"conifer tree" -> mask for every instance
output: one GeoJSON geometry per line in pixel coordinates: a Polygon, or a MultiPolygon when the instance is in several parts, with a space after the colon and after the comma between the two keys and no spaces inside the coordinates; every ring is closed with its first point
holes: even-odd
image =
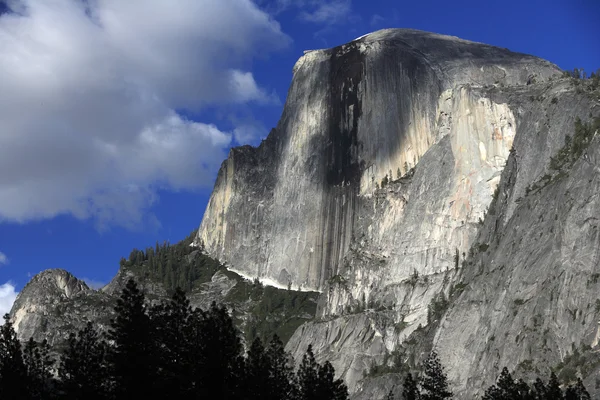
{"type": "Polygon", "coordinates": [[[327,362],[322,366],[317,363],[313,354],[311,345],[309,345],[300,365],[298,372],[299,398],[302,400],[345,400],[349,398],[347,387],[340,378],[336,380],[334,376],[335,372],[331,364],[327,362]]]}
{"type": "Polygon", "coordinates": [[[16,333],[10,320],[9,314],[4,314],[4,323],[0,328],[0,399],[7,400],[28,399],[29,395],[27,375],[26,367],[24,363],[21,345],[17,338],[16,333]]]}
{"type": "Polygon", "coordinates": [[[424,364],[424,375],[422,379],[421,386],[422,390],[421,397],[424,400],[441,400],[451,398],[453,396],[448,387],[447,378],[445,374],[436,352],[432,351],[424,364]]]}
{"type": "Polygon", "coordinates": [[[547,387],[546,385],[545,400],[562,400],[563,396],[558,379],[554,372],[552,372],[547,387]]]}
{"type": "Polygon", "coordinates": [[[535,400],[534,395],[530,387],[523,379],[519,379],[515,384],[516,393],[519,399],[524,400],[535,400]]]}
{"type": "Polygon", "coordinates": [[[591,398],[590,394],[589,393],[586,389],[581,378],[577,378],[577,382],[575,385],[575,391],[577,395],[579,400],[590,400],[591,398]]]}
{"type": "Polygon", "coordinates": [[[194,342],[198,344],[196,361],[194,369],[199,381],[196,386],[200,393],[206,396],[211,396],[215,398],[231,399],[242,398],[243,394],[244,370],[244,362],[242,352],[242,347],[239,333],[225,306],[217,306],[214,301],[207,312],[195,314],[195,323],[194,342]]]}
{"type": "Polygon", "coordinates": [[[590,395],[587,391],[582,382],[581,378],[578,378],[576,385],[569,385],[566,390],[564,400],[589,400],[591,399],[590,395]]]}
{"type": "Polygon", "coordinates": [[[538,400],[544,400],[546,397],[546,390],[547,392],[546,386],[542,380],[538,377],[534,383],[533,386],[533,399],[538,400]]]}
{"type": "Polygon", "coordinates": [[[113,392],[114,396],[121,399],[136,398],[149,398],[154,394],[152,385],[156,378],[154,361],[153,336],[149,316],[145,313],[144,296],[133,279],[129,279],[115,307],[116,318],[111,320],[110,329],[107,336],[110,344],[108,355],[113,392]]]}
{"type": "Polygon", "coordinates": [[[196,345],[190,341],[190,320],[192,313],[189,301],[181,289],[177,288],[169,302],[153,307],[151,314],[151,320],[155,330],[155,344],[157,363],[160,374],[157,378],[157,385],[165,396],[176,398],[185,398],[192,392],[193,373],[191,365],[190,348],[196,345]]]}
{"type": "Polygon", "coordinates": [[[270,381],[268,398],[272,400],[279,399],[292,399],[297,396],[295,384],[295,376],[289,355],[285,352],[283,344],[278,336],[274,335],[267,349],[267,355],[271,369],[270,374],[270,381]]]}
{"type": "Polygon", "coordinates": [[[299,367],[297,374],[299,389],[299,398],[302,400],[310,400],[317,399],[318,366],[312,350],[312,345],[309,345],[306,352],[303,356],[302,361],[299,367]]]}
{"type": "Polygon", "coordinates": [[[387,395],[386,394],[385,400],[395,400],[395,396],[394,395],[393,390],[390,390],[387,395]]]}
{"type": "Polygon", "coordinates": [[[85,328],[76,333],[71,333],[68,340],[68,346],[61,357],[58,372],[61,397],[76,400],[102,400],[107,398],[107,386],[108,372],[106,366],[106,343],[100,338],[98,333],[94,328],[91,322],[87,322],[85,328]]]}
{"type": "Polygon", "coordinates": [[[27,374],[29,394],[31,399],[46,399],[52,396],[54,385],[52,373],[52,369],[54,365],[54,361],[50,355],[50,348],[46,339],[40,343],[35,342],[32,337],[26,344],[23,351],[23,356],[27,374]]]}
{"type": "Polygon", "coordinates": [[[418,388],[417,383],[413,378],[412,374],[408,373],[404,381],[403,388],[402,397],[403,395],[403,400],[418,400],[420,397],[419,389],[418,388]]]}
{"type": "Polygon", "coordinates": [[[327,361],[319,368],[318,379],[318,389],[319,395],[318,399],[327,400],[345,400],[349,399],[349,396],[347,388],[342,379],[335,379],[335,370],[329,361],[327,361]]]}
{"type": "Polygon", "coordinates": [[[265,349],[260,339],[255,338],[248,352],[246,363],[246,396],[247,400],[265,400],[269,398],[270,375],[271,369],[270,361],[266,354],[265,349]]]}

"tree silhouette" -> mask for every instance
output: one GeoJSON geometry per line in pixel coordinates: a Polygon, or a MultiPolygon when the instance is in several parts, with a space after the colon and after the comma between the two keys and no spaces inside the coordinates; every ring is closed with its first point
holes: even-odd
{"type": "Polygon", "coordinates": [[[9,314],[4,314],[4,323],[0,328],[0,399],[25,399],[29,398],[27,372],[22,353],[21,345],[17,338],[16,333],[10,320],[9,314]]]}
{"type": "Polygon", "coordinates": [[[269,393],[267,398],[272,400],[279,399],[292,399],[297,396],[295,384],[295,376],[289,355],[285,352],[283,343],[277,335],[274,335],[267,349],[267,355],[270,366],[270,370],[269,393]]]}
{"type": "Polygon", "coordinates": [[[94,400],[101,400],[107,398],[108,371],[106,367],[106,343],[100,338],[98,333],[94,328],[91,322],[88,322],[84,329],[80,330],[77,335],[71,333],[68,340],[68,346],[61,357],[58,372],[61,397],[71,399],[81,400],[85,399],[94,400]]]}
{"type": "Polygon", "coordinates": [[[403,395],[403,400],[416,400],[420,398],[420,395],[417,383],[413,378],[411,373],[408,373],[404,381],[403,388],[402,397],[403,395]]]}
{"type": "Polygon", "coordinates": [[[242,346],[239,333],[225,306],[217,306],[214,301],[207,312],[197,311],[194,323],[196,327],[194,332],[198,355],[195,369],[201,380],[197,386],[200,392],[206,396],[227,399],[241,398],[243,394],[244,370],[244,360],[242,354],[242,346]]]}
{"type": "Polygon", "coordinates": [[[54,362],[50,355],[50,348],[46,339],[40,343],[35,342],[32,337],[26,344],[23,351],[23,356],[27,374],[29,395],[31,399],[46,399],[52,396],[54,386],[52,370],[54,362]]]}
{"type": "MultiPolygon", "coordinates": [[[[184,292],[177,287],[169,302],[155,306],[151,311],[151,321],[155,328],[155,343],[157,366],[160,372],[157,378],[157,386],[162,395],[175,398],[184,398],[192,394],[193,380],[193,372],[190,348],[194,346],[190,341],[190,319],[192,315],[192,310],[184,292]]],[[[160,393],[155,391],[155,396],[160,393]]]]}
{"type": "Polygon", "coordinates": [[[144,296],[133,279],[129,279],[115,307],[116,318],[111,321],[111,326],[107,336],[110,344],[108,354],[113,393],[117,398],[150,397],[154,394],[153,386],[156,376],[155,370],[152,327],[148,316],[145,311],[144,296]]]}
{"type": "Polygon", "coordinates": [[[329,362],[325,362],[322,366],[316,362],[312,349],[312,345],[309,345],[306,352],[303,357],[302,362],[297,373],[299,389],[299,398],[302,400],[344,400],[349,398],[347,388],[341,379],[335,379],[335,370],[329,362]]]}
{"type": "Polygon", "coordinates": [[[545,400],[562,400],[563,396],[558,379],[554,372],[552,372],[548,383],[546,387],[545,396],[545,400]]]}
{"type": "Polygon", "coordinates": [[[420,397],[424,400],[441,400],[449,398],[452,398],[452,394],[448,388],[447,378],[445,374],[436,352],[432,351],[429,356],[425,361],[424,366],[424,373],[421,384],[422,392],[420,397]]]}

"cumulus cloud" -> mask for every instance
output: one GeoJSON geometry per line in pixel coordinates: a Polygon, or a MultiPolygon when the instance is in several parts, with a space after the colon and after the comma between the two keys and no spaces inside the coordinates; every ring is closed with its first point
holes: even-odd
{"type": "Polygon", "coordinates": [[[194,189],[210,184],[236,132],[225,132],[212,124],[189,120],[175,110],[197,111],[208,105],[232,105],[248,103],[273,103],[278,99],[263,89],[246,67],[253,57],[263,57],[288,45],[290,40],[281,30],[279,24],[248,0],[182,0],[165,2],[161,0],[20,0],[8,3],[13,12],[0,14],[0,196],[0,220],[23,222],[69,213],[80,219],[93,218],[101,225],[116,223],[131,227],[149,219],[147,209],[155,203],[157,189],[194,189]]]}
{"type": "MultiPolygon", "coordinates": [[[[8,282],[0,285],[0,316],[4,316],[4,314],[9,313],[16,298],[18,293],[15,291],[15,287],[12,283],[8,282]]],[[[0,324],[3,324],[3,320],[0,320],[0,324]]]]}
{"type": "Polygon", "coordinates": [[[4,253],[0,252],[0,266],[8,264],[9,260],[7,256],[4,253]]]}

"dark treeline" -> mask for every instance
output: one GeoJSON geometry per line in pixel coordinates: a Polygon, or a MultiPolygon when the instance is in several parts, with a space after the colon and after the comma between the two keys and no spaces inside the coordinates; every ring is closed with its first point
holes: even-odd
{"type": "Polygon", "coordinates": [[[143,398],[150,399],[173,399],[282,400],[348,400],[348,391],[342,380],[335,379],[333,366],[328,362],[317,364],[310,346],[296,371],[280,339],[275,335],[266,346],[257,338],[245,353],[241,337],[226,308],[213,303],[208,310],[192,309],[183,291],[178,288],[169,301],[150,307],[146,305],[144,296],[133,280],[129,280],[115,307],[116,316],[106,334],[99,333],[90,322],[79,333],[70,335],[67,347],[56,363],[51,357],[51,349],[47,342],[37,343],[31,339],[24,347],[18,340],[8,315],[4,316],[5,322],[0,329],[0,399],[75,399],[98,400],[143,398]]]}
{"type": "MultiPolygon", "coordinates": [[[[183,291],[178,288],[170,300],[151,307],[146,304],[144,296],[133,280],[128,280],[115,308],[116,315],[105,334],[99,333],[90,322],[80,332],[69,335],[66,349],[55,362],[48,342],[37,343],[31,338],[24,346],[18,340],[8,314],[4,316],[5,323],[0,328],[0,399],[74,399],[107,400],[142,398],[257,400],[348,400],[348,390],[342,380],[335,378],[335,370],[329,362],[317,363],[310,345],[297,369],[277,335],[266,345],[257,337],[244,353],[241,336],[226,308],[213,303],[208,310],[192,309],[183,291]]],[[[580,379],[562,390],[556,375],[552,373],[547,383],[538,378],[530,384],[513,378],[505,367],[496,383],[485,391],[483,400],[589,400],[590,396],[580,379]]],[[[432,351],[415,377],[407,373],[400,391],[388,393],[387,400],[441,400],[453,398],[444,370],[436,353],[432,351]]]]}
{"type": "MultiPolygon", "coordinates": [[[[530,385],[521,379],[517,380],[513,379],[508,369],[504,367],[496,383],[488,388],[483,395],[482,400],[591,400],[590,396],[583,384],[582,380],[578,378],[575,384],[567,386],[563,392],[561,388],[557,376],[552,372],[547,383],[538,378],[530,385]]],[[[395,396],[395,391],[390,391],[386,400],[400,399],[405,400],[439,400],[452,399],[453,395],[449,388],[446,375],[436,353],[432,352],[424,363],[422,377],[415,378],[409,373],[405,376],[401,394],[395,396]]]]}

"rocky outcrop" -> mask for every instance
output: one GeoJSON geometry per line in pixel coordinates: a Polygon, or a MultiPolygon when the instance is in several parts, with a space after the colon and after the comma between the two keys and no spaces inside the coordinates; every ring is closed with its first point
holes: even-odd
{"type": "Polygon", "coordinates": [[[36,341],[48,340],[51,345],[61,345],[68,337],[71,332],[76,332],[84,327],[88,321],[94,322],[99,329],[105,330],[106,324],[110,318],[114,305],[113,298],[101,292],[89,288],[86,283],[76,278],[67,271],[60,269],[53,269],[44,271],[34,276],[23,289],[17,297],[11,311],[11,318],[20,340],[27,340],[32,337],[36,341]]]}

